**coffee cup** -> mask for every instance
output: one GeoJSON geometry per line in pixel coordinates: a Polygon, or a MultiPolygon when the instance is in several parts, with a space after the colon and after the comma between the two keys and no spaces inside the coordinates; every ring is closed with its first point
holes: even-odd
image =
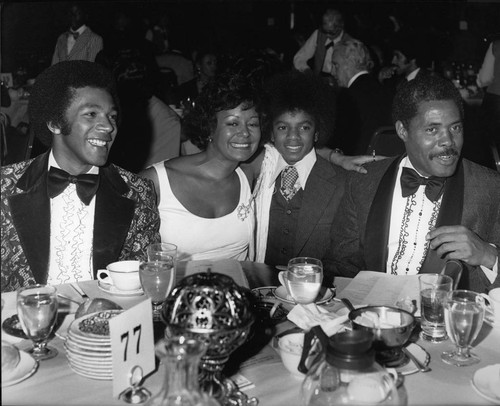
{"type": "Polygon", "coordinates": [[[114,286],[117,290],[124,291],[131,291],[139,289],[141,286],[139,274],[140,261],[136,260],[128,260],[126,261],[120,261],[111,263],[104,269],[98,270],[97,274],[97,278],[100,282],[114,286]]]}
{"type": "Polygon", "coordinates": [[[483,293],[481,294],[485,299],[487,306],[485,312],[485,316],[486,320],[492,324],[498,329],[500,326],[500,288],[496,288],[489,291],[487,295],[483,293]]]}

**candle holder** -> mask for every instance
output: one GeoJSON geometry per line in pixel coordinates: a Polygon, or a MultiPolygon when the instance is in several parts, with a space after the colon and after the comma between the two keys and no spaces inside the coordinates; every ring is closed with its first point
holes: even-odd
{"type": "Polygon", "coordinates": [[[223,405],[240,405],[255,406],[259,401],[255,398],[249,398],[241,392],[233,381],[223,375],[222,371],[231,353],[244,343],[247,339],[254,320],[254,316],[251,310],[251,294],[248,289],[238,286],[229,276],[217,273],[213,273],[209,271],[195,274],[185,277],[170,293],[166,299],[162,313],[162,318],[166,325],[165,336],[168,338],[179,335],[196,339],[203,342],[207,345],[207,353],[201,358],[199,380],[201,390],[216,398],[223,405]]]}

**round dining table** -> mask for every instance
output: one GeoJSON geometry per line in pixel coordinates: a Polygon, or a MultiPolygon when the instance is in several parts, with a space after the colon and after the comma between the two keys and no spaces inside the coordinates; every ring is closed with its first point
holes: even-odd
{"type": "MultiPolygon", "coordinates": [[[[436,344],[419,340],[415,343],[422,347],[430,356],[429,366],[431,370],[425,373],[418,372],[405,376],[404,383],[408,398],[408,405],[487,405],[493,403],[476,391],[472,384],[474,374],[479,370],[494,364],[500,364],[500,328],[493,328],[485,322],[479,336],[475,341],[473,350],[481,359],[479,364],[462,368],[449,365],[441,361],[440,354],[453,346],[449,340],[436,344]]],[[[2,405],[78,405],[84,406],[124,405],[123,400],[113,397],[113,386],[111,380],[94,380],[79,375],[70,368],[65,354],[64,338],[57,334],[49,343],[58,349],[59,353],[55,358],[40,362],[36,372],[31,376],[14,385],[2,387],[2,405]]],[[[246,345],[235,351],[231,357],[226,374],[239,383],[242,391],[250,397],[258,397],[260,406],[301,405],[300,392],[302,378],[290,374],[282,363],[279,355],[273,344],[272,336],[267,343],[259,339],[260,347],[253,350],[246,345]]],[[[248,287],[253,288],[279,285],[277,269],[267,265],[250,262],[240,262],[248,287]]],[[[97,281],[87,281],[79,283],[85,294],[91,297],[103,297],[113,300],[126,309],[144,300],[146,296],[116,297],[98,288],[97,281]]],[[[144,379],[143,384],[154,396],[163,385],[164,373],[161,366],[144,379]]],[[[8,292],[1,295],[3,300],[2,321],[16,313],[15,304],[16,292],[8,292]]],[[[70,284],[57,286],[58,293],[78,302],[83,299],[70,284]]],[[[15,343],[21,349],[30,347],[31,343],[26,340],[16,339],[2,331],[2,338],[15,343]]],[[[334,282],[338,296],[350,282],[348,278],[336,278],[334,282]]],[[[286,320],[277,325],[273,333],[277,334],[293,327],[292,321],[286,320]]],[[[324,305],[328,310],[335,311],[342,305],[339,301],[333,300],[324,305]]],[[[68,318],[77,306],[68,302],[68,318]]]]}

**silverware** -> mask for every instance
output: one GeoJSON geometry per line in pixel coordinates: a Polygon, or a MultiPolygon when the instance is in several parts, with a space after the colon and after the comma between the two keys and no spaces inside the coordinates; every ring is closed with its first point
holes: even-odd
{"type": "Polygon", "coordinates": [[[71,283],[70,285],[84,300],[89,298],[88,296],[77,283],[71,283]]]}
{"type": "Polygon", "coordinates": [[[402,347],[402,351],[411,359],[419,370],[419,371],[423,372],[427,372],[431,371],[431,368],[421,363],[419,359],[412,354],[406,347],[402,347]]]}
{"type": "Polygon", "coordinates": [[[349,311],[351,311],[355,310],[355,308],[349,299],[345,298],[340,298],[340,299],[344,305],[348,308],[349,311]]]}
{"type": "Polygon", "coordinates": [[[57,296],[63,299],[67,300],[76,304],[80,305],[83,302],[79,302],[75,300],[64,295],[58,293],[57,296]]]}

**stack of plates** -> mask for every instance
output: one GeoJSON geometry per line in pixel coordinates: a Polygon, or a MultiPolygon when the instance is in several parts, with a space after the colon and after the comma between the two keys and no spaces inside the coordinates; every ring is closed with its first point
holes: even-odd
{"type": "Polygon", "coordinates": [[[122,310],[109,310],[86,315],[73,321],[69,327],[67,337],[64,345],[66,350],[66,354],[71,368],[77,373],[85,377],[100,380],[112,380],[113,376],[112,371],[112,363],[111,344],[107,322],[110,318],[122,312],[122,310]]]}

